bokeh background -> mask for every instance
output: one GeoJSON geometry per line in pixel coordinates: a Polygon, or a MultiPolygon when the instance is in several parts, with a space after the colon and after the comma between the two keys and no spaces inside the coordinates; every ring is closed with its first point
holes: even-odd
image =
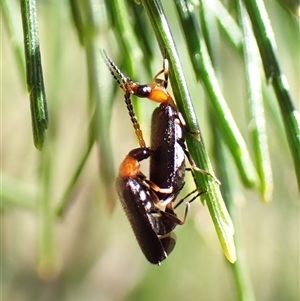
{"type": "MultiPolygon", "coordinates": [[[[111,178],[117,175],[118,166],[128,151],[138,146],[124,105],[121,91],[114,92],[116,85],[103,64],[99,70],[101,81],[103,99],[113,97],[110,121],[102,125],[104,135],[98,145],[112,145],[109,175],[103,173],[103,152],[94,144],[81,171],[68,196],[69,205],[62,217],[56,217],[56,211],[89,144],[89,129],[92,113],[88,100],[87,54],[80,44],[71,16],[70,1],[37,1],[40,43],[49,114],[49,128],[44,149],[40,153],[33,145],[29,103],[22,63],[17,58],[17,45],[22,39],[21,16],[18,1],[10,1],[10,11],[14,26],[12,35],[2,14],[1,19],[1,170],[2,177],[1,220],[1,249],[2,301],[40,300],[99,300],[103,301],[130,300],[239,300],[232,266],[224,257],[207,208],[198,201],[193,203],[186,226],[176,228],[177,245],[170,257],[159,267],[150,265],[143,257],[120,205],[111,178]]],[[[299,300],[299,197],[294,168],[273,89],[265,87],[268,98],[265,106],[268,138],[274,181],[273,201],[264,205],[256,191],[243,188],[229,155],[228,160],[232,166],[233,196],[235,219],[238,223],[239,251],[256,300],[299,300]]],[[[299,111],[299,20],[276,1],[265,0],[277,43],[279,60],[289,83],[291,95],[299,111]]],[[[221,43],[219,69],[223,92],[234,117],[246,141],[250,142],[243,62],[227,43],[221,43]]],[[[208,152],[211,154],[211,132],[206,106],[207,99],[200,83],[196,82],[172,1],[162,1],[178,50],[208,152]]],[[[114,30],[110,26],[104,1],[99,1],[92,7],[100,12],[102,17],[98,34],[98,50],[105,48],[118,65],[125,59],[114,30]]],[[[161,68],[162,58],[152,32],[145,36],[150,40],[154,57],[135,60],[133,78],[141,82],[152,82],[143,62],[147,61],[153,75],[161,68]]],[[[150,113],[157,106],[144,100],[138,109],[145,138],[149,139],[150,113]]],[[[195,187],[192,178],[187,174],[186,193],[195,187]]],[[[127,1],[129,18],[132,11],[133,1],[127,1]]],[[[145,28],[151,29],[145,13],[145,28]]],[[[212,157],[213,166],[219,165],[212,157]]]]}

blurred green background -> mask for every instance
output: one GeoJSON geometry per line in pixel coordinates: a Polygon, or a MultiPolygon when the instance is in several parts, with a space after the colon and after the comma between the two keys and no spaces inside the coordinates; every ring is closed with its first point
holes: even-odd
{"type": "MultiPolygon", "coordinates": [[[[1,15],[1,111],[1,154],[2,192],[1,213],[2,301],[40,300],[175,300],[239,300],[236,285],[236,276],[223,254],[207,209],[198,201],[193,203],[186,226],[176,228],[177,245],[170,257],[159,267],[150,265],[142,255],[117,198],[112,180],[117,174],[118,166],[126,154],[138,145],[123,100],[123,96],[103,64],[95,71],[99,73],[102,106],[101,133],[98,145],[93,145],[76,182],[72,184],[67,198],[70,204],[62,217],[56,217],[56,211],[79,164],[89,149],[91,138],[90,125],[95,107],[89,101],[87,65],[91,63],[90,54],[80,44],[72,16],[70,4],[77,1],[37,1],[40,44],[49,114],[49,127],[43,152],[37,151],[33,144],[28,96],[25,86],[24,67],[17,58],[22,40],[22,25],[19,4],[12,0],[9,4],[11,23],[1,15]],[[104,164],[105,152],[112,143],[108,161],[104,164]],[[8,24],[14,24],[9,31],[8,24]]],[[[267,98],[265,107],[267,134],[274,180],[274,193],[270,204],[261,203],[258,191],[244,189],[239,181],[235,166],[228,155],[232,183],[235,220],[238,224],[238,259],[246,263],[256,300],[299,300],[299,196],[293,163],[286,139],[277,103],[271,88],[265,87],[267,98]]],[[[289,83],[291,95],[299,112],[299,21],[276,1],[265,1],[275,35],[280,63],[289,83]]],[[[235,119],[246,141],[250,143],[243,61],[221,37],[217,70],[224,95],[235,119]]],[[[219,164],[212,157],[210,122],[207,117],[206,97],[201,84],[196,81],[172,1],[162,1],[180,57],[206,145],[215,167],[219,164]]],[[[88,2],[91,8],[98,12],[97,49],[96,55],[100,57],[100,49],[105,48],[120,68],[126,64],[126,57],[116,29],[111,27],[105,1],[88,2]]],[[[145,35],[151,47],[150,54],[135,48],[131,77],[142,83],[151,81],[154,74],[161,68],[162,58],[146,14],[139,8],[145,28],[145,35]]],[[[143,100],[138,109],[145,140],[149,140],[150,113],[157,105],[143,100]]],[[[125,7],[131,21],[134,1],[127,1],[125,7]]],[[[186,193],[195,187],[192,178],[187,174],[186,193]]]]}

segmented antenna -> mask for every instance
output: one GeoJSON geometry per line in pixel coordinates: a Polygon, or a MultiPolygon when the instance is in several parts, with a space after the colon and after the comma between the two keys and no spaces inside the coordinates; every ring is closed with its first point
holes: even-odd
{"type": "Polygon", "coordinates": [[[135,133],[138,139],[140,147],[145,148],[146,144],[143,138],[143,135],[131,102],[130,93],[127,88],[126,82],[127,83],[131,81],[131,80],[123,75],[123,74],[107,54],[105,50],[102,50],[102,55],[103,59],[107,66],[111,74],[116,81],[124,92],[125,92],[124,97],[125,103],[135,131],[135,133]],[[118,77],[119,75],[120,79],[118,77]]]}
{"type": "Polygon", "coordinates": [[[146,144],[143,138],[142,129],[141,131],[140,126],[137,120],[137,118],[134,112],[134,110],[131,102],[130,93],[126,92],[125,91],[124,97],[127,108],[128,111],[137,137],[139,142],[140,147],[145,148],[146,146],[146,144]]]}
{"type": "Polygon", "coordinates": [[[106,64],[111,74],[115,80],[119,85],[122,90],[126,93],[126,83],[128,80],[119,69],[116,65],[110,58],[107,54],[105,50],[103,49],[101,53],[104,61],[106,64]],[[119,75],[120,79],[118,77],[119,75]],[[121,78],[121,82],[120,80],[121,78]]]}

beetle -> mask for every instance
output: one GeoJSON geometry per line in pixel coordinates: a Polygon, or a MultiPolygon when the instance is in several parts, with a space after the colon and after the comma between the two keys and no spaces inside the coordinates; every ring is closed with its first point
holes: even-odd
{"type": "Polygon", "coordinates": [[[130,151],[121,164],[119,169],[119,173],[116,182],[116,186],[120,201],[130,223],[133,231],[140,247],[145,256],[150,263],[160,265],[174,249],[176,242],[176,236],[172,231],[178,225],[184,225],[190,204],[195,198],[186,203],[185,213],[182,221],[178,219],[174,210],[182,203],[184,199],[180,200],[177,205],[173,207],[171,200],[166,204],[162,203],[157,193],[166,194],[168,195],[172,189],[164,189],[159,187],[145,176],[140,170],[140,161],[151,157],[153,152],[148,148],[138,148],[130,151]]]}

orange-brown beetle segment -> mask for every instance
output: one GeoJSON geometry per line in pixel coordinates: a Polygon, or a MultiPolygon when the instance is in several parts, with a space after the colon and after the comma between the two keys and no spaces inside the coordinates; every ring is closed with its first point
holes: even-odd
{"type": "Polygon", "coordinates": [[[123,178],[129,177],[134,178],[138,177],[138,176],[140,173],[140,164],[138,160],[128,155],[126,157],[121,164],[119,170],[119,175],[123,178]]]}

